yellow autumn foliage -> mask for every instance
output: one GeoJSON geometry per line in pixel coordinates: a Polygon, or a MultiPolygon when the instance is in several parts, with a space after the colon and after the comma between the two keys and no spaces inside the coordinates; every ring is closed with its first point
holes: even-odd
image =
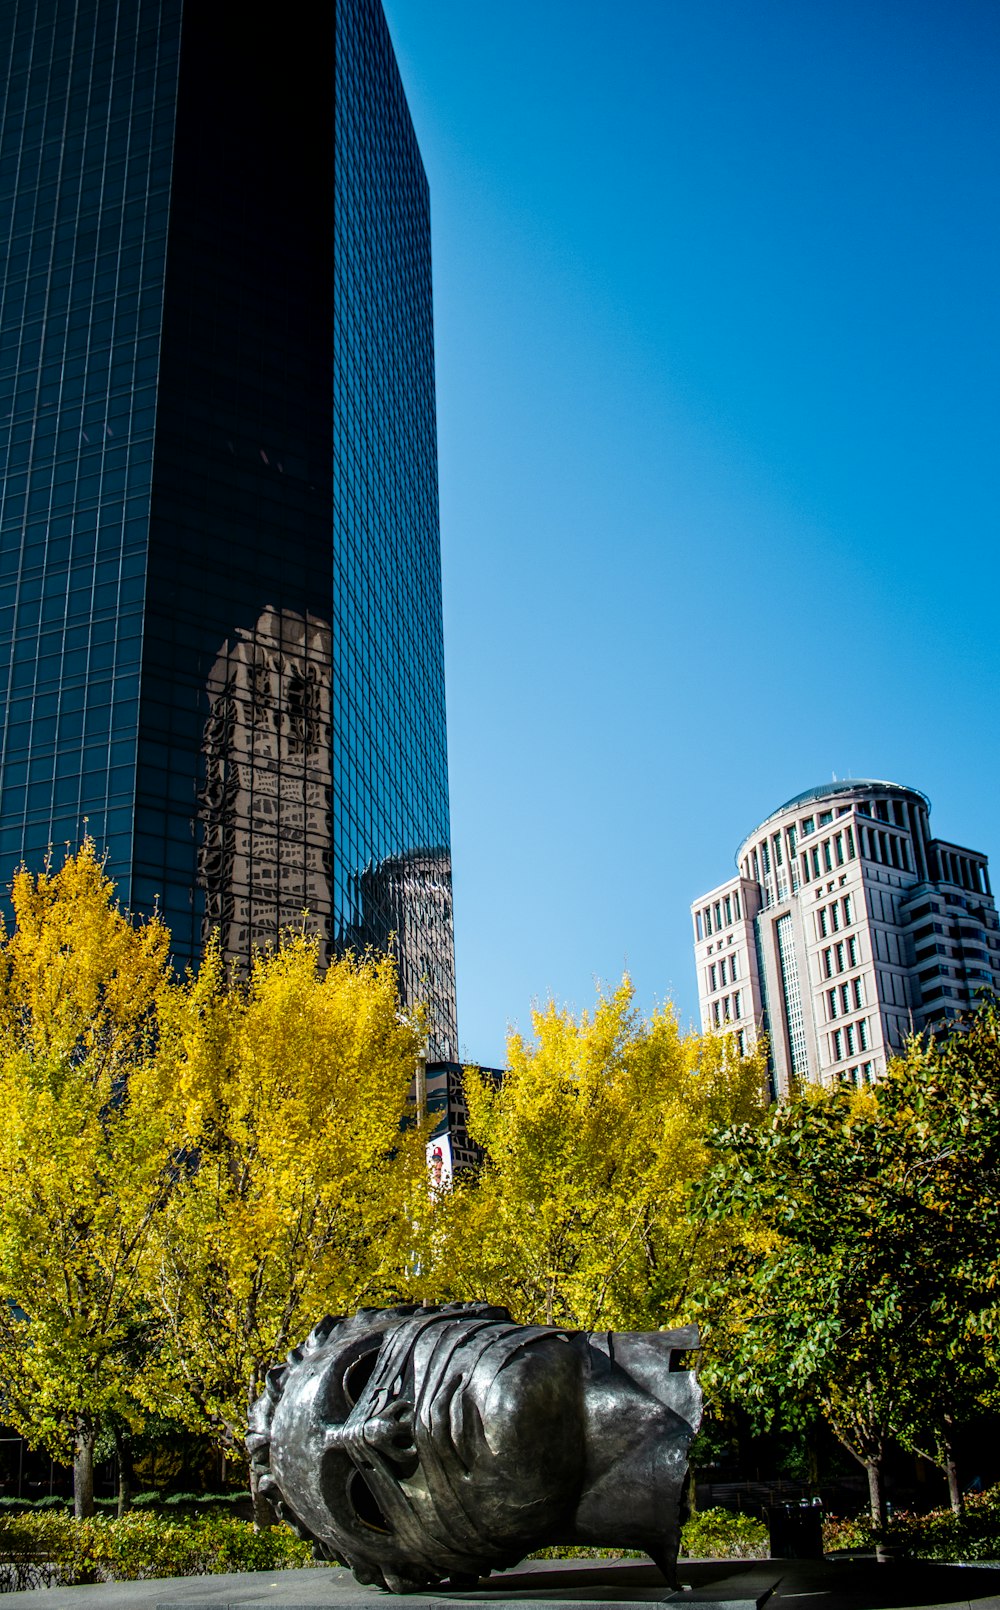
{"type": "Polygon", "coordinates": [[[418,1125],[403,1129],[423,1024],[400,1014],[394,966],[389,957],[341,957],[321,973],[313,941],[297,935],[275,952],[257,956],[245,988],[227,981],[219,951],[212,948],[164,1027],[185,1109],[186,1160],[170,1211],[158,1224],[153,1296],[166,1324],[166,1343],[148,1386],[151,1402],[198,1427],[213,1423],[239,1455],[249,1407],[263,1387],[264,1374],[328,1311],[395,1298],[408,1276],[414,1203],[427,1190],[423,1135],[418,1125]]]}
{"type": "Polygon", "coordinates": [[[763,1057],[739,1058],[733,1039],[680,1033],[672,1008],[662,1008],[644,1021],[636,1010],[628,979],[579,1018],[550,1004],[533,1014],[534,1040],[510,1036],[505,1077],[500,1087],[466,1070],[470,1135],[486,1148],[488,1161],[476,1180],[459,1182],[435,1215],[424,1260],[434,1294],[485,1296],[508,1305],[518,1320],[605,1328],[649,1328],[682,1322],[702,1271],[724,1252],[726,1227],[700,1225],[689,1210],[689,1189],[709,1166],[708,1134],[717,1126],[756,1118],[765,1108],[763,1057]]]}
{"type": "Polygon", "coordinates": [[[157,1050],[156,1015],[175,987],[168,963],[169,934],[157,919],[135,925],[115,904],[112,886],[89,841],[58,868],[34,877],[22,868],[13,881],[14,929],[0,933],[0,1381],[4,1396],[4,1419],[57,1457],[90,1455],[96,1428],[109,1413],[136,1414],[132,1377],[149,1322],[143,1291],[151,1229],[170,1189],[179,1111],[172,1079],[157,1050]]]}

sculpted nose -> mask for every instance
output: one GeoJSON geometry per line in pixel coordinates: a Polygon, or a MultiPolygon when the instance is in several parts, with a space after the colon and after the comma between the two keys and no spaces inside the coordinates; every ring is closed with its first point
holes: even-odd
{"type": "Polygon", "coordinates": [[[404,1462],[415,1455],[413,1405],[408,1399],[396,1399],[377,1414],[366,1419],[363,1429],[363,1439],[370,1446],[378,1450],[384,1457],[397,1462],[404,1462]]]}

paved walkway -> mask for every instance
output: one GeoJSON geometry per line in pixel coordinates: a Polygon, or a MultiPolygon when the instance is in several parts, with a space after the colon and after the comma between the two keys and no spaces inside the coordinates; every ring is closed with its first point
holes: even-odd
{"type": "Polygon", "coordinates": [[[704,1610],[720,1605],[732,1610],[794,1610],[1000,1610],[1000,1567],[901,1563],[880,1566],[871,1558],[810,1561],[709,1562],[683,1560],[680,1565],[681,1592],[671,1594],[656,1569],[641,1562],[534,1562],[490,1578],[475,1592],[431,1593],[398,1599],[357,1585],[349,1572],[338,1568],[165,1579],[143,1582],[47,1589],[3,1595],[5,1607],[32,1606],[34,1610],[173,1610],[369,1610],[469,1610],[473,1605],[483,1610],[528,1610],[529,1605],[559,1606],[561,1610],[622,1610],[626,1606],[658,1603],[704,1610]]]}

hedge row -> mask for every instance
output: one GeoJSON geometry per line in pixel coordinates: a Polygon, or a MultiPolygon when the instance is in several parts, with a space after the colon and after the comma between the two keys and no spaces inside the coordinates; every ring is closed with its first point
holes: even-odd
{"type": "MultiPolygon", "coordinates": [[[[184,1515],[179,1511],[172,1516],[136,1509],[118,1520],[100,1514],[81,1523],[61,1512],[0,1513],[0,1592],[47,1586],[245,1571],[277,1570],[314,1565],[310,1548],[283,1526],[259,1533],[252,1524],[223,1513],[184,1515]]],[[[914,1557],[941,1560],[1000,1560],[1000,1489],[969,1497],[966,1519],[958,1522],[949,1510],[917,1516],[897,1512],[890,1525],[889,1541],[914,1557]]],[[[763,1523],[748,1515],[713,1508],[696,1514],[683,1528],[682,1552],[691,1557],[729,1559],[766,1558],[769,1538],[763,1523]]],[[[864,1517],[847,1520],[829,1516],[824,1521],[824,1549],[871,1548],[874,1540],[871,1524],[864,1517]]],[[[572,1550],[572,1554],[613,1552],[572,1550]]]]}
{"type": "Polygon", "coordinates": [[[72,1516],[51,1512],[43,1514],[4,1515],[0,1520],[0,1591],[14,1591],[22,1588],[245,1571],[276,1570],[314,1565],[310,1547],[284,1526],[258,1533],[251,1523],[223,1515],[171,1518],[147,1512],[130,1512],[119,1520],[99,1515],[84,1521],[75,1521],[72,1516]]]}
{"type": "MultiPolygon", "coordinates": [[[[967,1495],[965,1516],[961,1521],[949,1510],[936,1510],[920,1516],[899,1510],[892,1515],[885,1540],[912,1558],[946,1561],[973,1561],[1000,1560],[1000,1485],[981,1493],[967,1495]]],[[[824,1551],[874,1548],[875,1536],[871,1522],[866,1516],[843,1520],[831,1515],[824,1520],[824,1551]]]]}
{"type": "MultiPolygon", "coordinates": [[[[750,1515],[716,1508],[699,1512],[686,1523],[682,1530],[680,1553],[684,1556],[706,1559],[753,1559],[768,1556],[768,1527],[750,1515]]],[[[560,1547],[556,1546],[537,1551],[531,1555],[531,1559],[633,1558],[648,1561],[648,1555],[636,1550],[586,1547],[560,1547]]]]}
{"type": "MultiPolygon", "coordinates": [[[[182,1492],[166,1495],[156,1490],[137,1494],[130,1498],[129,1510],[162,1511],[173,1512],[180,1511],[237,1513],[253,1505],[249,1492],[235,1492],[211,1494],[182,1492]]],[[[67,1496],[46,1496],[35,1499],[24,1497],[0,1497],[0,1516],[10,1514],[55,1512],[68,1514],[73,1508],[73,1499],[67,1496]]],[[[95,1507],[98,1513],[117,1515],[118,1498],[96,1498],[95,1507]]]]}

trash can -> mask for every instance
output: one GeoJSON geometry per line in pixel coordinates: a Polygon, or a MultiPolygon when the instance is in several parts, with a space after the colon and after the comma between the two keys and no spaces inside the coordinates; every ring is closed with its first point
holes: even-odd
{"type": "Polygon", "coordinates": [[[820,1500],[807,1500],[797,1502],[772,1503],[765,1508],[765,1516],[769,1532],[769,1550],[771,1558],[802,1559],[823,1558],[822,1519],[822,1506],[820,1500]]]}

